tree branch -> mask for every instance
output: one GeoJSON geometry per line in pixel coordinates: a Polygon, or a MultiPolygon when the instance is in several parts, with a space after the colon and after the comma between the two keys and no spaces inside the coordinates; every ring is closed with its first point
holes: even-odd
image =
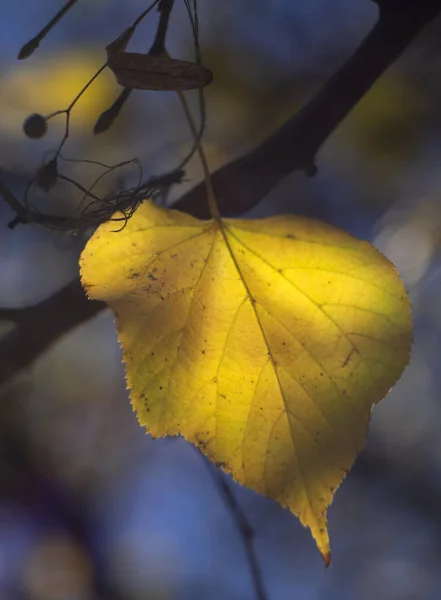
{"type": "MultiPolygon", "coordinates": [[[[313,175],[316,155],[323,143],[382,74],[414,39],[419,32],[441,12],[441,0],[376,0],[381,14],[373,29],[350,58],[305,107],[256,149],[219,169],[211,177],[221,213],[225,215],[240,215],[255,206],[288,174],[299,169],[313,175]]],[[[86,300],[78,279],[48,299],[32,307],[24,309],[15,318],[19,325],[0,341],[0,385],[10,380],[22,369],[27,367],[45,350],[63,334],[95,315],[105,307],[102,303],[86,300]]],[[[203,182],[193,188],[176,203],[175,208],[201,218],[209,217],[203,182]]]]}
{"type": "Polygon", "coordinates": [[[87,300],[79,280],[77,279],[64,287],[54,295],[33,306],[20,309],[8,309],[0,310],[0,318],[5,318],[14,321],[17,325],[0,340],[0,385],[4,384],[10,380],[22,370],[30,365],[41,354],[63,335],[95,315],[105,308],[104,303],[87,300]]]}
{"type": "MultiPolygon", "coordinates": [[[[441,0],[390,0],[387,4],[390,10],[380,9],[380,17],[372,30],[348,60],[311,100],[308,104],[257,148],[237,160],[222,167],[212,175],[212,181],[220,211],[225,216],[234,216],[245,213],[255,206],[287,175],[297,170],[303,170],[313,176],[316,156],[321,146],[383,73],[399,56],[423,28],[441,12],[441,0]]],[[[193,206],[203,205],[202,216],[209,219],[208,205],[206,207],[204,186],[200,183],[179,201],[179,210],[192,213],[193,206]]]]}
{"type": "Polygon", "coordinates": [[[253,542],[254,538],[254,531],[228,483],[226,477],[222,471],[216,467],[197,449],[210,475],[222,501],[230,515],[239,534],[242,539],[249,567],[253,585],[257,600],[268,600],[267,594],[263,580],[263,577],[257,557],[253,542]]]}

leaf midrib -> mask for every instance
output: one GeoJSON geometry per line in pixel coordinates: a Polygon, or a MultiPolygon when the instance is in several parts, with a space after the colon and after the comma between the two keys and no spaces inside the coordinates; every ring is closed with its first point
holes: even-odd
{"type": "Polygon", "coordinates": [[[263,327],[256,309],[256,302],[248,286],[228,240],[227,230],[247,251],[248,249],[231,231],[222,221],[219,221],[219,227],[233,263],[241,280],[249,299],[259,329],[265,345],[268,351],[268,356],[270,360],[273,372],[276,379],[279,390],[285,409],[286,416],[291,434],[291,438],[296,459],[298,470],[302,480],[306,498],[311,515],[315,518],[315,513],[312,506],[311,498],[306,481],[307,481],[300,463],[299,454],[296,446],[294,432],[289,417],[289,413],[287,404],[275,363],[274,357],[263,327]]]}

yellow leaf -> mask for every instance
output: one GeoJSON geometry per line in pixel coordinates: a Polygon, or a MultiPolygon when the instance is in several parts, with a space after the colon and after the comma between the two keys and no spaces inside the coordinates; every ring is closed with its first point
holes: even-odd
{"type": "Polygon", "coordinates": [[[365,443],[372,405],[382,399],[403,371],[408,360],[412,335],[409,299],[393,265],[367,242],[358,241],[345,232],[314,220],[286,215],[259,220],[201,221],[177,211],[161,209],[145,201],[120,233],[112,221],[101,226],[88,243],[80,260],[82,281],[89,297],[106,301],[115,313],[133,406],[141,423],[154,437],[180,434],[199,447],[211,459],[241,483],[289,508],[311,531],[327,564],[330,558],[326,513],[335,491],[365,443]]]}

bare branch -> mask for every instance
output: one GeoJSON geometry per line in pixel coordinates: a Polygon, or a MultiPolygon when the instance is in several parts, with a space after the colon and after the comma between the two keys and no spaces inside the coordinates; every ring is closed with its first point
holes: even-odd
{"type": "Polygon", "coordinates": [[[239,504],[225,476],[220,469],[217,469],[202,453],[200,455],[227,510],[230,514],[237,529],[242,539],[247,558],[256,595],[257,600],[268,600],[259,563],[254,548],[254,532],[245,514],[239,504]]]}
{"type": "MultiPolygon", "coordinates": [[[[67,285],[51,297],[33,306],[13,311],[14,320],[17,324],[0,342],[0,386],[10,380],[23,369],[27,367],[41,354],[63,335],[95,315],[106,307],[103,302],[90,302],[86,297],[78,279],[67,285]]],[[[8,309],[3,309],[4,318],[8,318],[8,309]]]]}
{"type": "MultiPolygon", "coordinates": [[[[441,0],[389,0],[389,4],[395,4],[396,10],[382,11],[376,25],[354,53],[340,69],[311,100],[308,104],[257,148],[239,159],[224,166],[213,174],[212,181],[220,211],[225,216],[235,216],[247,212],[259,203],[285,176],[297,170],[303,170],[313,175],[316,156],[321,146],[383,73],[399,56],[423,28],[441,12],[441,0]]],[[[194,188],[179,201],[180,210],[191,213],[194,206],[204,205],[203,218],[209,218],[209,212],[205,200],[204,184],[200,184],[194,188]]]]}
{"type": "MultiPolygon", "coordinates": [[[[313,175],[316,154],[325,141],[379,77],[414,39],[419,32],[441,12],[441,0],[378,0],[381,15],[373,29],[350,58],[306,106],[257,148],[241,158],[226,165],[213,174],[212,179],[220,211],[225,215],[237,215],[242,214],[258,204],[284,177],[293,171],[301,169],[313,175]]],[[[101,303],[86,300],[78,279],[48,299],[35,306],[23,310],[19,325],[0,342],[0,384],[12,379],[20,370],[27,367],[46,349],[61,336],[77,325],[96,315],[105,306],[101,303]]],[[[203,182],[185,194],[176,204],[176,208],[200,218],[209,218],[203,182]]],[[[13,200],[6,198],[13,208],[13,200]]]]}

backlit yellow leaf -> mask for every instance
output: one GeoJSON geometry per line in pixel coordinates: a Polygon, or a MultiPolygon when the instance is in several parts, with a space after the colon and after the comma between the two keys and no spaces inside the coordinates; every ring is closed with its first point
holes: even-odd
{"type": "Polygon", "coordinates": [[[120,232],[112,221],[100,226],[81,256],[81,277],[89,297],[106,301],[115,313],[132,402],[141,423],[154,437],[181,434],[241,483],[289,508],[311,531],[327,564],[330,558],[326,513],[335,491],[365,443],[372,405],[382,399],[403,371],[408,359],[412,335],[409,299],[393,265],[367,242],[358,241],[345,232],[314,220],[289,215],[256,220],[201,221],[179,212],[159,208],[145,201],[120,232]]]}

